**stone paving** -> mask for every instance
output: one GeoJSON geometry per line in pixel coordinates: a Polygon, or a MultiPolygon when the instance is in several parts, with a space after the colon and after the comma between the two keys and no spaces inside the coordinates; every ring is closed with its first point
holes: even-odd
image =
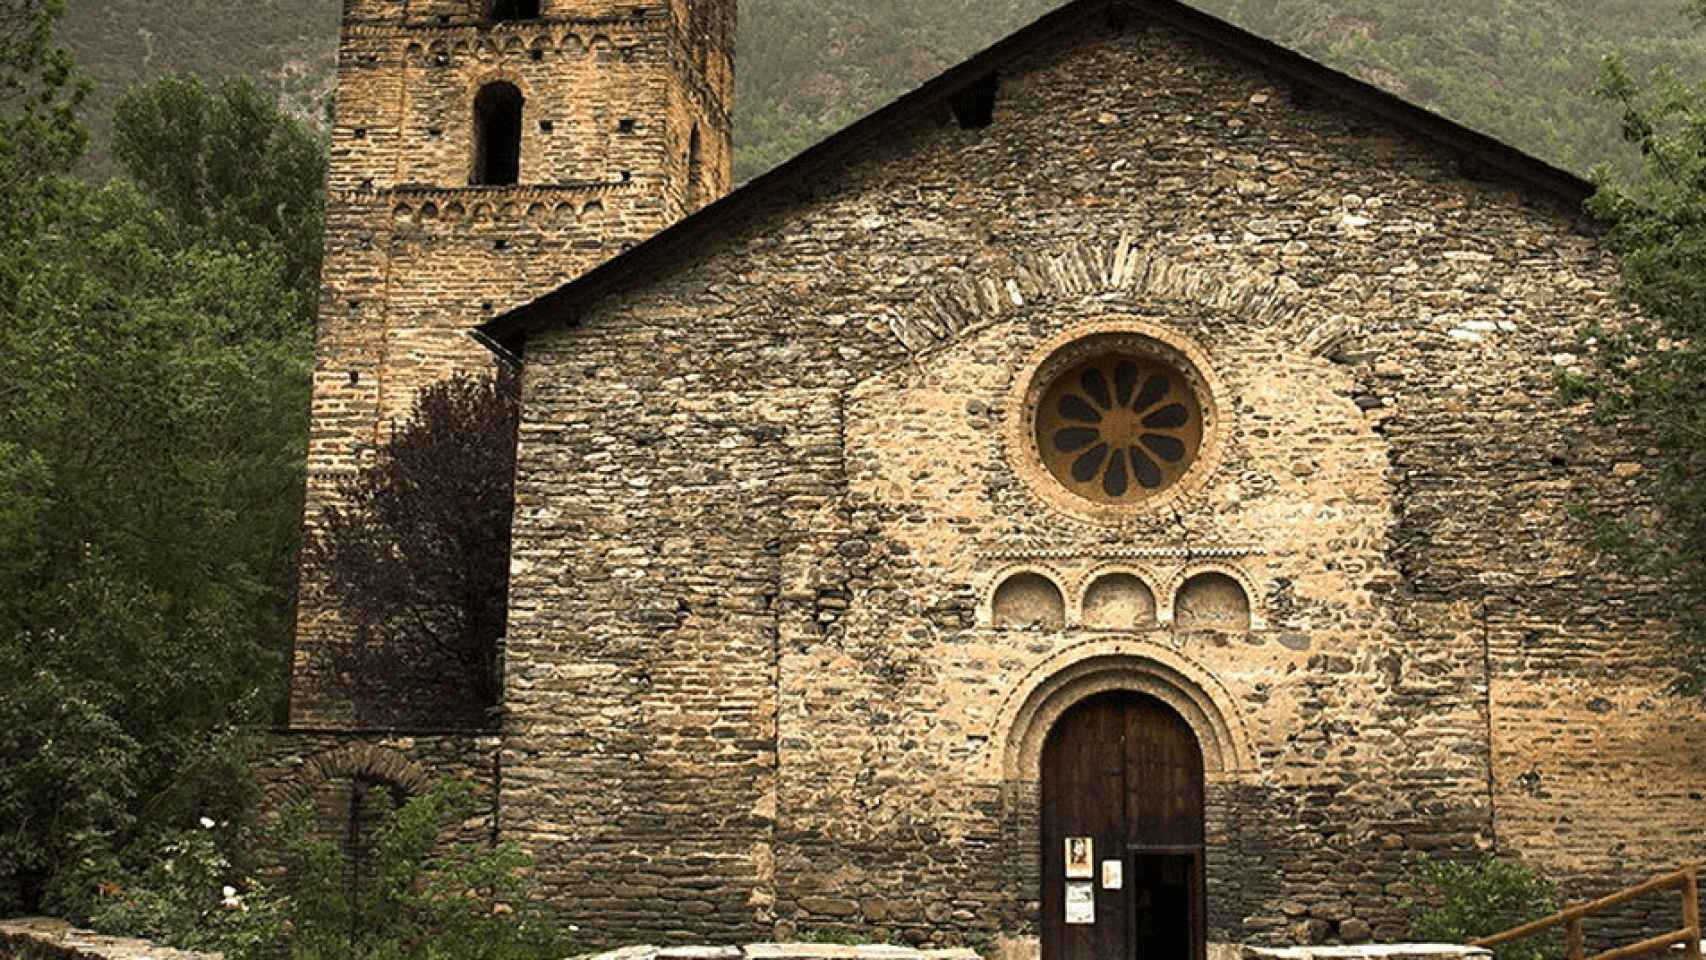
{"type": "Polygon", "coordinates": [[[1473,960],[1492,957],[1491,951],[1484,948],[1447,944],[1369,944],[1352,946],[1310,946],[1278,948],[1245,947],[1242,952],[1243,960],[1473,960]]]}
{"type": "MultiPolygon", "coordinates": [[[[75,928],[63,921],[41,918],[0,921],[0,960],[220,960],[221,954],[184,951],[162,947],[143,940],[108,936],[75,928]]],[[[980,960],[978,953],[967,949],[923,950],[898,946],[801,943],[791,944],[761,943],[744,946],[636,946],[588,956],[576,960],[980,960]]]]}

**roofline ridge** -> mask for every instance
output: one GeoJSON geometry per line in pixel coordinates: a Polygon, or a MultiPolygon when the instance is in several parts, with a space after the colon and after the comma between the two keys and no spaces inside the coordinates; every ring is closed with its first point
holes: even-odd
{"type": "Polygon", "coordinates": [[[713,203],[545,295],[481,324],[469,334],[502,356],[512,354],[515,343],[550,313],[595,301],[640,271],[629,272],[629,265],[692,243],[701,236],[721,236],[715,225],[775,190],[840,158],[844,149],[863,142],[879,127],[898,122],[922,108],[942,106],[1046,37],[1076,26],[1092,13],[1120,7],[1151,17],[1261,67],[1440,144],[1578,208],[1596,189],[1589,181],[1548,162],[1217,17],[1187,6],[1182,0],[1075,0],[1033,22],[822,140],[713,203]]]}

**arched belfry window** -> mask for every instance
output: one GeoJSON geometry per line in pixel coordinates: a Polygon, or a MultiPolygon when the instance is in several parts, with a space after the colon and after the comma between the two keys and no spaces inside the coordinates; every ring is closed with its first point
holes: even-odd
{"type": "Polygon", "coordinates": [[[503,80],[483,86],[476,98],[474,108],[475,151],[470,182],[475,185],[513,185],[519,182],[524,97],[516,86],[503,80]]]}
{"type": "Polygon", "coordinates": [[[489,0],[488,12],[489,19],[496,21],[514,21],[538,19],[541,15],[541,7],[540,0],[489,0]]]}

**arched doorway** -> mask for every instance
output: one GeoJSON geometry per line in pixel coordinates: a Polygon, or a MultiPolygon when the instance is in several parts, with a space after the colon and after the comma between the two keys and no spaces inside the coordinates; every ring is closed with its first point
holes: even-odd
{"type": "Polygon", "coordinates": [[[1204,765],[1202,748],[1186,719],[1160,699],[1136,691],[1116,690],[1093,695],[1064,712],[1051,729],[1042,751],[1042,955],[1045,960],[1203,960],[1206,956],[1204,857],[1204,765]]]}

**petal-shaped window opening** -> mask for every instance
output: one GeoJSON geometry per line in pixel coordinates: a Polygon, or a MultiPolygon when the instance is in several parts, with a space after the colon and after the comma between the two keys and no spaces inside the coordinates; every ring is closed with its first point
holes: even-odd
{"type": "Polygon", "coordinates": [[[1115,505],[1136,504],[1172,486],[1189,471],[1203,443],[1204,419],[1200,401],[1183,374],[1156,358],[1124,353],[1115,349],[1083,361],[1057,374],[1044,390],[1035,423],[1037,447],[1050,473],[1071,492],[1096,503],[1115,505]]]}

